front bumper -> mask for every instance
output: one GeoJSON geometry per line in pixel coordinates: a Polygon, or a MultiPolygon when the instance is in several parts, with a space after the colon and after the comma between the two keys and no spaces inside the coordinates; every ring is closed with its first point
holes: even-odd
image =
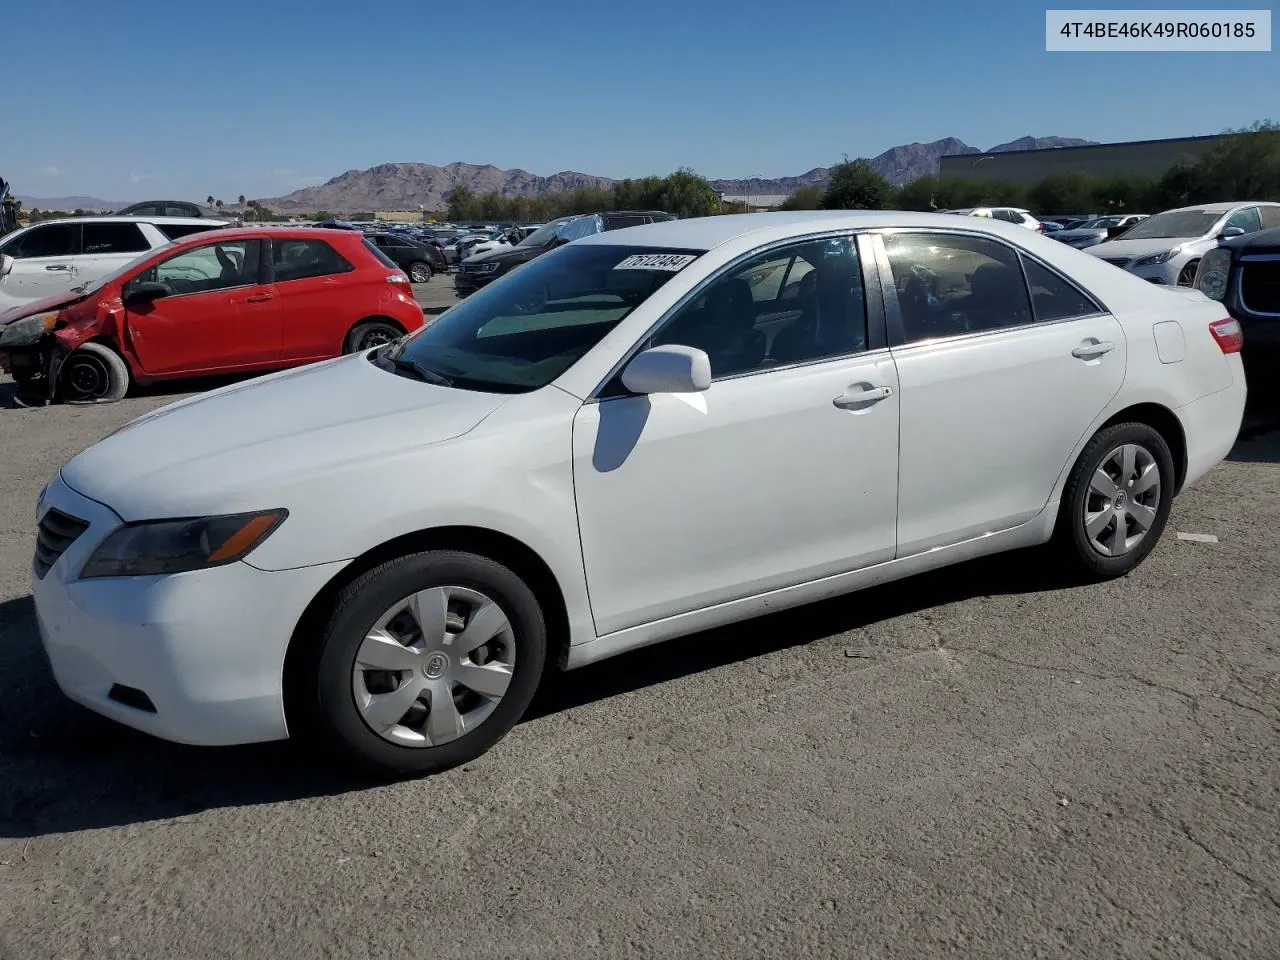
{"type": "Polygon", "coordinates": [[[1176,286],[1178,275],[1188,260],[1181,258],[1176,258],[1165,263],[1138,267],[1131,265],[1127,268],[1129,272],[1136,276],[1154,283],[1176,286]]]}
{"type": "Polygon", "coordinates": [[[189,744],[226,745],[281,739],[287,737],[282,688],[284,655],[293,631],[308,603],[345,562],[340,562],[279,572],[263,572],[243,562],[176,575],[80,580],[77,574],[95,547],[123,521],[110,509],[75,492],[58,477],[51,482],[37,511],[40,517],[51,507],[89,524],[41,578],[33,570],[32,587],[41,638],[59,688],[71,699],[96,712],[163,739],[189,744]],[[153,712],[112,697],[121,687],[144,693],[154,707],[153,712]]]}
{"type": "Polygon", "coordinates": [[[463,296],[472,293],[496,279],[494,274],[481,274],[466,272],[459,268],[454,277],[455,292],[463,296]]]}

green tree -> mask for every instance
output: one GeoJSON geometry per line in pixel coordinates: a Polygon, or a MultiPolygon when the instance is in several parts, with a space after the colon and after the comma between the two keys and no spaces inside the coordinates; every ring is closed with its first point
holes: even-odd
{"type": "Polygon", "coordinates": [[[1233,131],[1223,140],[1213,145],[1191,169],[1189,180],[1193,203],[1274,199],[1280,196],[1280,125],[1265,120],[1245,130],[1233,131]]]}
{"type": "Polygon", "coordinates": [[[874,170],[867,159],[859,158],[852,161],[845,161],[831,168],[829,181],[823,194],[822,205],[823,209],[854,209],[879,210],[887,208],[894,189],[886,179],[874,170]]]}
{"type": "Polygon", "coordinates": [[[778,209],[790,211],[817,210],[822,208],[823,190],[822,186],[812,185],[799,188],[790,194],[778,209]]]}
{"type": "Polygon", "coordinates": [[[463,185],[451,191],[447,198],[447,216],[449,220],[465,220],[474,218],[475,200],[474,195],[470,189],[463,185]]]}
{"type": "Polygon", "coordinates": [[[1097,179],[1081,172],[1073,171],[1064,171],[1050,174],[1041,180],[1028,191],[1028,201],[1031,208],[1042,213],[1088,213],[1097,209],[1097,179]]]}
{"type": "Polygon", "coordinates": [[[945,209],[945,205],[939,200],[939,182],[937,176],[925,175],[900,187],[893,199],[894,206],[904,210],[929,212],[938,209],[945,209]]]}

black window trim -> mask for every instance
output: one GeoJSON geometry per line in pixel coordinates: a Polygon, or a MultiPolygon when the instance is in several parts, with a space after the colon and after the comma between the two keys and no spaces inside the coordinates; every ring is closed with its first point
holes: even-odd
{"type": "MultiPolygon", "coordinates": [[[[80,225],[79,238],[79,252],[76,256],[100,256],[127,255],[140,256],[155,248],[152,240],[142,228],[143,221],[134,222],[111,220],[89,220],[80,225]],[[85,250],[85,228],[99,226],[125,226],[132,227],[144,245],[141,249],[132,251],[121,251],[115,250],[103,252],[99,251],[89,252],[85,250]]],[[[168,240],[167,236],[161,231],[161,236],[168,240]]]]}
{"type": "Polygon", "coordinates": [[[712,378],[712,383],[755,377],[798,368],[847,361],[852,358],[872,357],[879,354],[888,355],[888,348],[883,285],[873,256],[874,251],[870,244],[871,230],[842,228],[827,230],[785,238],[756,247],[734,258],[705,277],[660,316],[636,341],[588,395],[583,404],[588,404],[624,398],[632,394],[604,395],[629,362],[643,350],[643,345],[651,339],[685,307],[699,298],[709,286],[729,275],[750,260],[778,249],[829,239],[848,238],[853,240],[862,275],[867,328],[867,346],[864,350],[736,373],[712,378]]]}
{"type": "Polygon", "coordinates": [[[1112,314],[1101,299],[1057,268],[1022,248],[990,233],[946,227],[895,227],[873,229],[876,260],[882,275],[880,286],[884,301],[884,308],[891,349],[897,351],[1017,331],[1034,329],[1112,314]],[[1029,259],[1072,287],[1086,299],[1099,308],[1095,311],[1051,320],[1034,320],[1030,323],[962,333],[907,343],[891,267],[883,240],[883,236],[899,234],[949,234],[993,242],[1007,249],[1019,258],[1020,270],[1034,317],[1034,303],[1023,260],[1029,259]]]}
{"type": "Polygon", "coordinates": [[[171,253],[171,255],[156,261],[130,278],[121,285],[122,292],[127,295],[132,285],[145,273],[181,256],[223,243],[227,244],[240,242],[247,243],[257,242],[261,244],[258,269],[258,280],[251,282],[206,290],[172,294],[162,299],[167,302],[197,296],[203,296],[211,294],[220,294],[228,291],[245,289],[249,287],[259,286],[272,282],[265,278],[270,275],[264,270],[264,262],[268,249],[267,238],[250,237],[237,240],[221,240],[194,246],[184,250],[171,253]]]}
{"type": "Polygon", "coordinates": [[[51,221],[31,225],[22,232],[22,237],[16,242],[20,243],[28,237],[42,228],[50,227],[65,226],[72,230],[73,240],[73,249],[71,253],[36,257],[22,257],[14,259],[39,260],[54,260],[82,256],[83,246],[83,224],[64,221],[51,221]]]}

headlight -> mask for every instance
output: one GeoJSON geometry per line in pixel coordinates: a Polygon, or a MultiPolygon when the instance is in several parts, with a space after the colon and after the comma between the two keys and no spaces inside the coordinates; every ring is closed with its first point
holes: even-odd
{"type": "Polygon", "coordinates": [[[1232,261],[1231,253],[1228,249],[1217,248],[1207,252],[1201,260],[1194,285],[1212,299],[1220,301],[1225,300],[1232,261]]]}
{"type": "Polygon", "coordinates": [[[0,329],[0,347],[26,346],[40,338],[45,332],[53,327],[59,314],[57,310],[23,318],[9,323],[0,329]]]}
{"type": "Polygon", "coordinates": [[[1181,252],[1180,247],[1175,247],[1170,250],[1142,258],[1136,261],[1132,266],[1137,267],[1156,265],[1162,264],[1167,262],[1181,252]]]}
{"type": "Polygon", "coordinates": [[[287,518],[287,510],[280,509],[252,513],[131,523],[116,530],[99,545],[81,571],[81,578],[169,574],[223,565],[240,560],[269,536],[287,518]]]}
{"type": "Polygon", "coordinates": [[[473,265],[475,270],[482,273],[491,273],[497,270],[500,265],[498,262],[487,262],[473,265]]]}

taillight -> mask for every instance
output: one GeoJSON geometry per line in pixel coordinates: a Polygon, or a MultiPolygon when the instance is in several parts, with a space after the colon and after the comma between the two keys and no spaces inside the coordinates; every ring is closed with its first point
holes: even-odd
{"type": "Polygon", "coordinates": [[[1232,318],[1226,318],[1209,324],[1209,329],[1224,354],[1240,353],[1243,343],[1243,333],[1239,321],[1232,318]]]}
{"type": "Polygon", "coordinates": [[[409,285],[411,282],[408,276],[402,272],[389,275],[385,278],[388,283],[409,285]]]}

